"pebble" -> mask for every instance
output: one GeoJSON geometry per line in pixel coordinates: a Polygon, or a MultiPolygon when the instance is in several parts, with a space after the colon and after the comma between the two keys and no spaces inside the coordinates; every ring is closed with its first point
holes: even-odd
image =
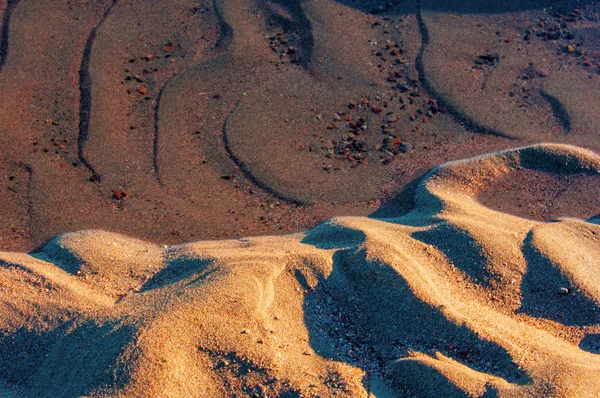
{"type": "Polygon", "coordinates": [[[560,289],[559,287],[558,294],[561,295],[568,295],[570,292],[568,288],[562,287],[560,289]]]}
{"type": "Polygon", "coordinates": [[[120,200],[125,198],[128,196],[128,192],[123,190],[114,190],[113,189],[112,194],[113,199],[118,200],[120,200]]]}
{"type": "Polygon", "coordinates": [[[248,329],[243,329],[241,332],[241,334],[249,334],[250,332],[250,330],[248,329]]]}
{"type": "Polygon", "coordinates": [[[413,145],[407,142],[403,142],[398,146],[399,150],[403,153],[406,153],[412,150],[413,149],[413,145]]]}

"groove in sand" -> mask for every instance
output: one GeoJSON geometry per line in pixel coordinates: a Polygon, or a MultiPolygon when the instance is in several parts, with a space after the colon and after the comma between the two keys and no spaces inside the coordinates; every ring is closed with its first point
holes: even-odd
{"type": "Polygon", "coordinates": [[[541,88],[540,90],[540,94],[543,99],[547,101],[550,106],[555,117],[562,127],[565,135],[569,134],[571,131],[571,119],[569,114],[564,106],[556,97],[549,94],[541,88]]]}
{"type": "Polygon", "coordinates": [[[227,131],[227,124],[230,118],[237,109],[241,101],[238,102],[226,118],[223,124],[222,133],[222,139],[224,147],[229,157],[235,164],[248,180],[262,190],[280,200],[293,205],[304,206],[308,205],[308,203],[294,199],[280,192],[266,184],[254,175],[245,163],[244,163],[235,155],[230,146],[227,131]]]}
{"type": "Polygon", "coordinates": [[[443,97],[432,85],[427,78],[423,62],[423,56],[426,48],[429,44],[430,39],[428,30],[422,18],[422,2],[419,0],[417,3],[416,17],[418,24],[421,37],[421,47],[416,59],[415,66],[418,72],[419,81],[422,86],[444,111],[451,116],[468,131],[473,133],[494,136],[514,140],[515,138],[499,130],[484,126],[475,121],[458,109],[448,100],[443,97]]]}
{"type": "MultiPolygon", "coordinates": [[[[169,84],[178,76],[186,72],[190,69],[197,67],[199,65],[195,65],[179,73],[172,76],[163,84],[158,93],[154,110],[154,126],[153,149],[152,158],[154,175],[159,185],[165,189],[166,185],[160,176],[160,170],[158,162],[159,140],[159,136],[160,130],[159,126],[160,118],[160,107],[163,93],[169,84]]],[[[233,30],[223,17],[215,1],[213,8],[220,27],[220,34],[213,48],[215,53],[212,59],[227,50],[233,41],[233,30]]]]}
{"type": "Polygon", "coordinates": [[[102,25],[117,2],[117,0],[113,0],[111,4],[106,9],[99,23],[93,28],[88,37],[84,50],[79,72],[80,104],[79,118],[78,149],[78,153],[79,161],[92,173],[91,180],[101,182],[101,177],[86,158],[84,154],[84,148],[89,135],[90,122],[91,114],[92,96],[91,92],[92,88],[92,83],[89,71],[92,49],[98,30],[102,25]]]}
{"type": "Polygon", "coordinates": [[[2,28],[0,40],[0,72],[2,71],[8,55],[9,45],[8,43],[9,39],[10,22],[12,14],[14,10],[17,6],[21,0],[7,0],[6,6],[2,21],[2,28]]]}

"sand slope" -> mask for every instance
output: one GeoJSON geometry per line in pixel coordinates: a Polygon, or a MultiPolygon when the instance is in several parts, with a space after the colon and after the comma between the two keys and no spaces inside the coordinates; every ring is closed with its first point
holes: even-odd
{"type": "Polygon", "coordinates": [[[592,397],[600,393],[600,338],[599,224],[572,218],[543,223],[485,208],[477,199],[493,181],[519,170],[541,170],[548,173],[600,175],[600,156],[588,151],[563,145],[538,145],[446,164],[433,169],[415,189],[413,211],[383,218],[343,217],[333,219],[304,234],[213,242],[199,242],[170,247],[160,247],[104,231],[86,231],[58,236],[36,254],[0,253],[0,390],[18,396],[214,396],[365,397],[416,396],[547,396],[592,397]]]}

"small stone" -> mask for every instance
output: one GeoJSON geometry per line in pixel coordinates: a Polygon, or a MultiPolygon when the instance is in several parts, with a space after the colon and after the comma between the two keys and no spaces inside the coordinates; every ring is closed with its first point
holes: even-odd
{"type": "Polygon", "coordinates": [[[118,200],[120,200],[125,198],[128,196],[128,192],[127,192],[123,190],[114,190],[113,189],[112,194],[113,199],[118,200]]]}
{"type": "Polygon", "coordinates": [[[568,288],[562,287],[560,289],[559,287],[558,294],[561,295],[568,295],[570,292],[568,288]]]}
{"type": "Polygon", "coordinates": [[[383,111],[383,107],[376,105],[371,108],[374,113],[378,114],[382,112],[383,111]]]}
{"type": "Polygon", "coordinates": [[[403,153],[406,153],[412,150],[413,149],[413,145],[407,142],[404,142],[398,145],[398,149],[403,153]]]}
{"type": "Polygon", "coordinates": [[[148,92],[148,90],[144,87],[140,87],[136,90],[142,95],[146,95],[148,92]]]}
{"type": "Polygon", "coordinates": [[[303,354],[304,355],[308,356],[312,356],[312,353],[308,351],[304,351],[303,354]]]}
{"type": "Polygon", "coordinates": [[[575,52],[575,47],[572,45],[567,45],[566,49],[568,53],[572,53],[575,52]]]}
{"type": "Polygon", "coordinates": [[[547,32],[546,34],[546,38],[550,40],[557,40],[559,39],[561,35],[559,31],[553,31],[551,32],[547,32]]]}
{"type": "Polygon", "coordinates": [[[406,85],[402,83],[399,83],[395,86],[402,92],[408,92],[410,90],[406,85]]]}
{"type": "Polygon", "coordinates": [[[249,334],[250,332],[250,330],[248,329],[243,329],[241,332],[241,334],[249,334]]]}

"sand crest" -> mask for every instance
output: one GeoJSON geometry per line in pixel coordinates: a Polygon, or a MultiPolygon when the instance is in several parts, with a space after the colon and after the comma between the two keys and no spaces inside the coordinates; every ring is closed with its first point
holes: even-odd
{"type": "Polygon", "coordinates": [[[479,199],[493,183],[519,170],[569,175],[600,175],[600,155],[576,147],[544,144],[443,164],[426,175],[415,189],[413,210],[383,217],[336,217],[305,233],[163,247],[103,231],[86,231],[57,236],[36,253],[0,253],[0,394],[11,396],[156,396],[377,397],[400,396],[541,396],[592,397],[600,392],[600,358],[599,289],[600,227],[594,220],[566,218],[544,223],[486,208],[479,199]]]}

